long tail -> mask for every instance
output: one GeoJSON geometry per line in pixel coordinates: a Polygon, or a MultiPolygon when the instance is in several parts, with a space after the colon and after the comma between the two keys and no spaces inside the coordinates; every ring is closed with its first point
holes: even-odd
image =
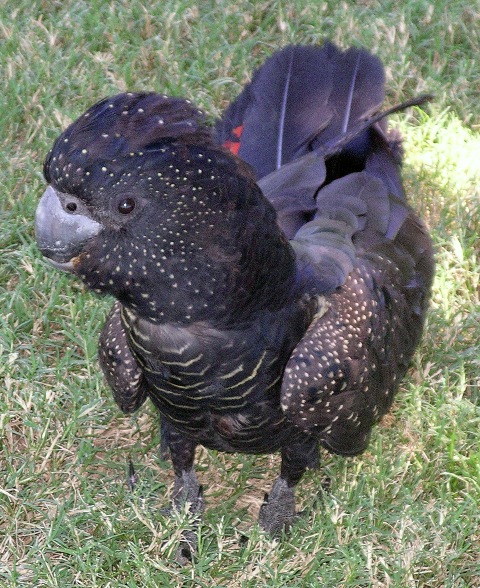
{"type": "MultiPolygon", "coordinates": [[[[322,47],[304,46],[289,46],[271,56],[254,75],[251,82],[228,108],[216,128],[217,140],[235,152],[255,169],[259,179],[310,151],[330,144],[347,133],[362,121],[378,111],[384,99],[384,73],[380,60],[363,49],[351,48],[344,52],[330,43],[325,43],[322,47]]],[[[348,148],[355,157],[362,157],[369,149],[369,131],[365,129],[351,141],[348,148]]]]}
{"type": "MultiPolygon", "coordinates": [[[[430,99],[431,95],[423,95],[383,111],[379,110],[384,98],[384,74],[380,60],[363,49],[351,48],[343,52],[328,41],[321,47],[289,46],[270,57],[254,75],[251,82],[228,108],[216,126],[216,140],[249,163],[255,170],[260,187],[277,211],[279,224],[289,238],[293,237],[299,228],[311,219],[318,210],[319,201],[314,202],[320,188],[350,174],[367,170],[372,175],[380,178],[387,187],[389,193],[401,202],[404,196],[399,174],[400,142],[395,134],[387,135],[386,128],[388,115],[411,106],[420,105],[430,99]]],[[[405,205],[392,203],[387,235],[393,238],[405,217],[405,205]]],[[[341,206],[341,202],[335,197],[334,205],[341,206]]]]}

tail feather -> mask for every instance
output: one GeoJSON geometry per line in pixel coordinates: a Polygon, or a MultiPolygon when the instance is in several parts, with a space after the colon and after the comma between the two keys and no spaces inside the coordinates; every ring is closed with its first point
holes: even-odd
{"type": "Polygon", "coordinates": [[[386,132],[386,116],[410,106],[423,104],[430,96],[421,96],[384,111],[380,110],[384,97],[384,72],[380,60],[363,49],[353,48],[343,51],[328,42],[321,47],[290,46],[276,53],[255,73],[251,82],[228,108],[216,127],[216,138],[254,168],[260,188],[276,209],[278,223],[295,248],[298,260],[313,267],[322,278],[320,289],[324,294],[343,284],[352,269],[356,254],[353,240],[357,233],[365,231],[394,240],[411,212],[406,203],[399,171],[401,160],[400,140],[395,134],[386,132]]]}
{"type": "Polygon", "coordinates": [[[252,81],[229,107],[217,128],[217,139],[222,143],[229,139],[233,129],[242,128],[238,155],[253,166],[259,178],[275,170],[292,159],[306,138],[322,130],[328,123],[332,115],[331,109],[328,103],[332,88],[331,63],[325,50],[314,47],[288,46],[268,59],[265,63],[254,75],[252,81]],[[305,92],[305,82],[309,84],[309,91],[305,92]]]}
{"type": "Polygon", "coordinates": [[[332,88],[330,102],[335,115],[325,130],[316,137],[312,144],[312,148],[316,148],[342,134],[346,133],[356,123],[368,117],[379,109],[385,98],[383,67],[379,59],[363,49],[351,48],[343,53],[329,43],[326,47],[332,63],[332,88]]]}
{"type": "MultiPolygon", "coordinates": [[[[216,128],[217,140],[235,152],[255,169],[259,179],[287,163],[324,144],[347,131],[356,123],[378,109],[384,99],[384,88],[383,69],[380,61],[365,50],[353,48],[343,52],[331,43],[325,43],[322,47],[304,46],[289,46],[271,56],[254,75],[252,81],[228,108],[216,128]]],[[[362,140],[355,139],[360,145],[369,139],[366,131],[362,140]]]]}

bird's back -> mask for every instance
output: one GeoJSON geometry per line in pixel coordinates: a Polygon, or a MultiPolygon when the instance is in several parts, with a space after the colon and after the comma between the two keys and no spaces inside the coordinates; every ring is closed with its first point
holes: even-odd
{"type": "Polygon", "coordinates": [[[384,99],[384,78],[382,64],[365,50],[352,48],[344,53],[329,43],[320,48],[291,46],[276,54],[253,76],[252,82],[228,109],[217,127],[218,140],[253,166],[263,191],[276,208],[279,223],[296,251],[298,279],[304,279],[306,291],[319,297],[317,314],[286,364],[281,391],[281,403],[284,414],[299,429],[320,439],[329,450],[344,454],[358,453],[366,447],[372,425],[389,409],[400,380],[406,371],[421,334],[433,273],[433,258],[431,242],[425,227],[406,202],[400,176],[401,149],[397,135],[386,133],[386,120],[373,120],[384,99]]]}

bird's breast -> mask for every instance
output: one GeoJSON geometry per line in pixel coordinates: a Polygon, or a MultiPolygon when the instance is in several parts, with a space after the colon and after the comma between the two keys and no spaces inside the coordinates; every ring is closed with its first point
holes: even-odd
{"type": "Polygon", "coordinates": [[[280,407],[279,392],[286,357],[276,349],[270,347],[259,337],[249,337],[249,333],[240,331],[222,332],[202,324],[186,328],[169,325],[151,325],[138,319],[129,310],[123,309],[123,316],[131,348],[142,368],[148,385],[148,394],[161,413],[176,427],[185,431],[200,443],[208,447],[225,451],[266,452],[277,449],[291,432],[280,407]]]}

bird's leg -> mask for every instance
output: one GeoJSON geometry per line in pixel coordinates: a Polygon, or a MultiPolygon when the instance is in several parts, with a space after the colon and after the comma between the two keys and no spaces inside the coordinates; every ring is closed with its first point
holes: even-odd
{"type": "Polygon", "coordinates": [[[169,434],[169,429],[171,426],[165,419],[161,414],[160,416],[160,458],[164,461],[168,461],[170,457],[170,452],[168,440],[169,434]]]}
{"type": "Polygon", "coordinates": [[[313,468],[318,467],[318,444],[314,439],[310,439],[305,442],[292,444],[283,448],[281,452],[282,460],[280,476],[275,481],[269,494],[266,495],[259,514],[259,523],[264,530],[272,535],[279,535],[283,529],[287,530],[295,521],[298,517],[295,507],[295,487],[308,467],[313,468]]]}
{"type": "Polygon", "coordinates": [[[178,563],[185,565],[192,561],[197,549],[197,537],[198,525],[203,513],[204,509],[203,495],[202,488],[199,484],[193,468],[191,470],[182,472],[181,478],[176,474],[173,495],[173,501],[174,507],[178,510],[185,508],[188,504],[188,510],[193,519],[192,524],[190,529],[183,531],[181,540],[176,552],[175,558],[178,563]]]}
{"type": "Polygon", "coordinates": [[[176,553],[176,560],[183,565],[191,561],[196,551],[197,543],[197,531],[198,523],[201,518],[204,508],[202,488],[199,484],[193,467],[196,443],[172,427],[168,426],[167,442],[169,447],[175,475],[175,479],[172,500],[173,509],[180,511],[187,508],[193,519],[193,529],[183,532],[181,541],[176,553]]]}
{"type": "Polygon", "coordinates": [[[173,506],[179,511],[183,509],[187,503],[189,512],[195,514],[203,512],[203,503],[202,488],[199,484],[193,466],[190,470],[181,472],[181,476],[176,473],[175,478],[172,500],[173,498],[173,506]]]}

